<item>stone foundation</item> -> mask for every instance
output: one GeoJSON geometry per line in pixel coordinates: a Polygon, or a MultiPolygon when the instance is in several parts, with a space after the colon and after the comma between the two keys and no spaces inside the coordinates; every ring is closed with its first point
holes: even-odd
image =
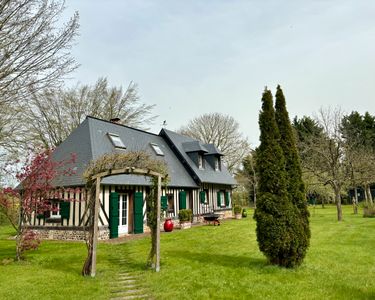
{"type": "MultiPolygon", "coordinates": [[[[49,227],[35,226],[29,228],[36,233],[40,239],[45,240],[56,240],[77,241],[81,241],[85,240],[85,232],[82,227],[73,227],[75,228],[68,227],[55,227],[57,226],[49,227]]],[[[109,229],[107,226],[99,227],[98,238],[100,240],[109,240],[109,229]]]]}

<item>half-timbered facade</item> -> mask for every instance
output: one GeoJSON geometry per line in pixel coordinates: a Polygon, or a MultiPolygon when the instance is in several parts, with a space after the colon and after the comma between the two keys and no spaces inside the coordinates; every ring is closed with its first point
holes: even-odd
{"type": "MultiPolygon", "coordinates": [[[[56,186],[71,188],[63,198],[68,198],[76,201],[60,202],[57,198],[53,203],[59,209],[40,215],[35,215],[30,224],[43,238],[58,239],[83,239],[83,229],[87,222],[84,181],[82,175],[88,164],[104,154],[128,151],[144,151],[156,158],[165,161],[168,167],[169,185],[162,190],[162,204],[168,217],[177,218],[180,209],[192,209],[195,220],[205,213],[219,212],[226,216],[231,216],[231,194],[235,181],[221,161],[222,153],[212,144],[206,144],[168,130],[162,129],[158,135],[115,123],[87,116],[86,120],[54,151],[54,160],[61,161],[67,158],[71,153],[75,153],[77,159],[73,175],[56,179],[56,186]]],[[[145,197],[151,185],[148,177],[129,174],[122,174],[104,178],[101,183],[99,222],[101,240],[133,233],[143,233],[146,229],[146,212],[145,197]]]]}

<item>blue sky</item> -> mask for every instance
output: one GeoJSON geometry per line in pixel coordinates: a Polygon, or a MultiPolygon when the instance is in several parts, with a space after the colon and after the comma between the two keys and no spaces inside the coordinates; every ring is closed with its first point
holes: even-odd
{"type": "Polygon", "coordinates": [[[157,104],[153,112],[159,116],[152,128],[153,132],[159,132],[163,120],[167,120],[168,129],[175,130],[196,116],[210,112],[219,112],[231,115],[240,123],[241,130],[253,146],[258,144],[258,116],[262,91],[266,85],[274,92],[278,83],[283,87],[290,116],[313,115],[320,107],[341,106],[346,113],[355,110],[375,114],[375,105],[373,87],[375,76],[375,1],[220,1],[206,1],[82,0],[78,1],[66,0],[66,16],[72,15],[76,9],[80,15],[80,35],[73,49],[73,54],[81,66],[72,76],[72,83],[78,82],[92,84],[100,77],[107,77],[111,85],[126,87],[131,80],[138,83],[141,100],[148,104],[157,104]]]}

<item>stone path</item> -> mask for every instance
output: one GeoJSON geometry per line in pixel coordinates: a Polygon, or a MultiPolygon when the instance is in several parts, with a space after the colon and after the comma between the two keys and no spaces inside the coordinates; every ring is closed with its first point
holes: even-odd
{"type": "Polygon", "coordinates": [[[110,300],[147,299],[153,299],[147,290],[143,287],[141,283],[142,279],[140,274],[133,272],[126,271],[126,261],[120,259],[117,263],[119,264],[122,270],[118,274],[117,280],[113,280],[113,281],[110,287],[111,293],[110,300]]]}

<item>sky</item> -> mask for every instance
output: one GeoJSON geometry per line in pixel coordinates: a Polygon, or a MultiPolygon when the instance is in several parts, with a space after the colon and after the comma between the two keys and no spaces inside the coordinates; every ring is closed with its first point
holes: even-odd
{"type": "Polygon", "coordinates": [[[240,125],[240,130],[254,147],[259,143],[258,117],[262,93],[266,85],[274,94],[279,83],[284,92],[290,117],[314,116],[320,108],[340,107],[347,113],[354,111],[375,113],[375,100],[373,96],[373,87],[375,76],[375,0],[291,1],[238,1],[188,0],[184,1],[168,0],[161,1],[132,0],[66,0],[65,19],[78,10],[80,17],[80,34],[71,52],[80,66],[71,76],[69,83],[94,84],[99,77],[107,77],[110,85],[127,87],[130,81],[138,83],[141,102],[148,104],[156,104],[153,113],[159,116],[151,127],[152,132],[158,133],[166,119],[168,129],[175,130],[186,124],[193,118],[206,113],[217,112],[233,116],[240,125]]]}

